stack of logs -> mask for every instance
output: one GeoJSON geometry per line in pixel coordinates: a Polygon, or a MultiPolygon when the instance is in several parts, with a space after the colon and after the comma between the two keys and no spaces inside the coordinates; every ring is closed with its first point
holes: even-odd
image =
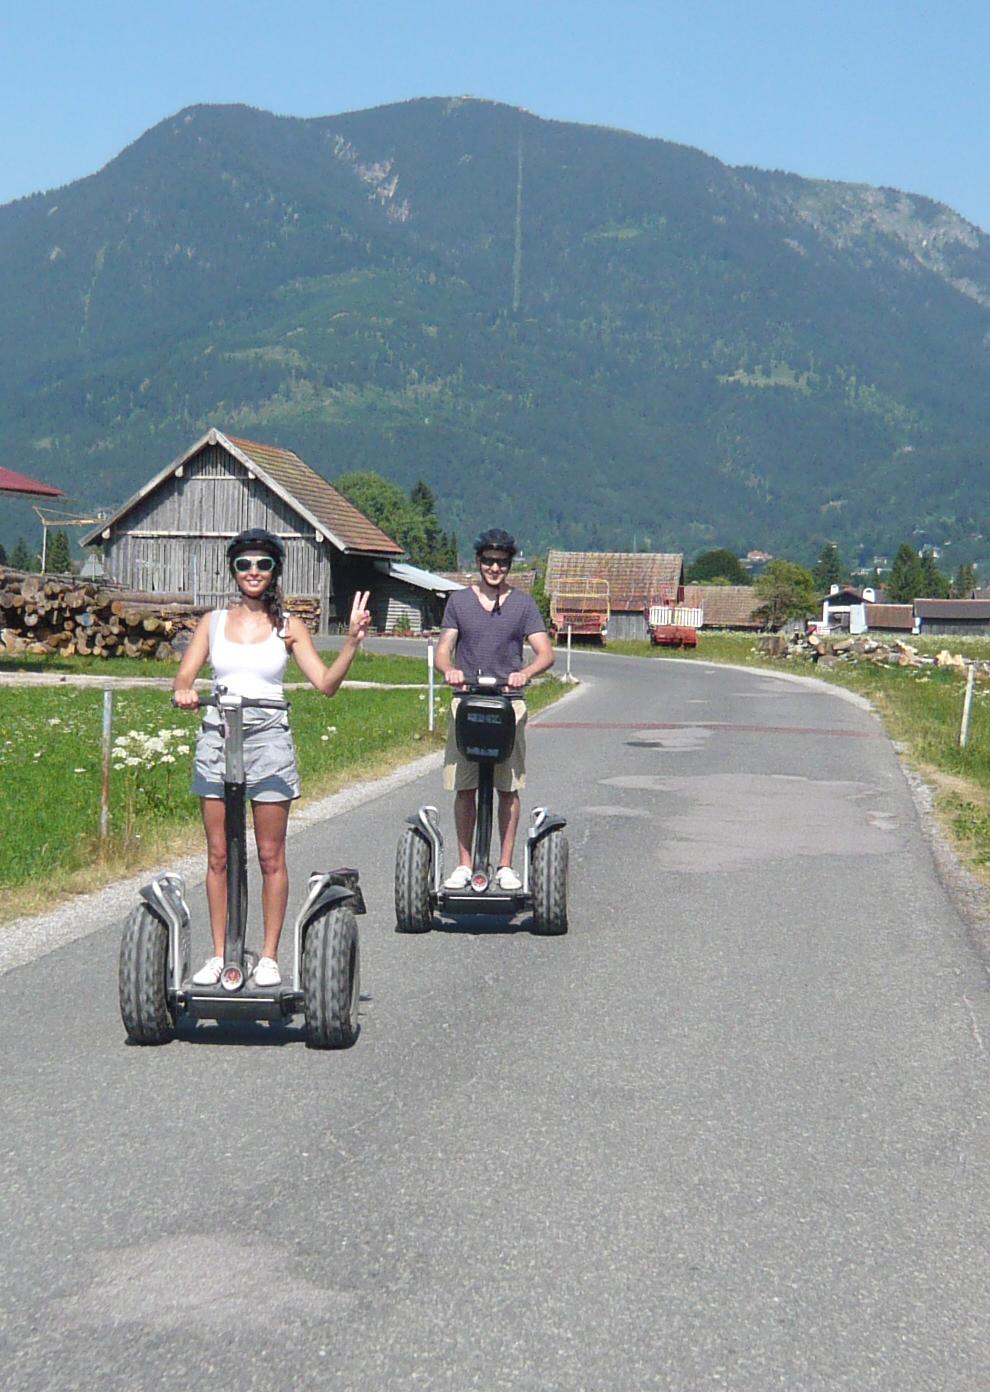
{"type": "Polygon", "coordinates": [[[184,648],[203,610],[189,603],[187,596],[149,594],[105,587],[71,577],[28,574],[0,568],[0,651],[37,654],[53,653],[162,658],[174,657],[184,648]]]}
{"type": "MultiPolygon", "coordinates": [[[[0,652],[39,654],[54,653],[167,659],[181,655],[204,610],[183,594],[153,594],[82,581],[74,577],[30,574],[0,567],[0,652]]],[[[285,611],[300,617],[312,633],[319,629],[320,605],[316,597],[287,597],[285,611]]]]}

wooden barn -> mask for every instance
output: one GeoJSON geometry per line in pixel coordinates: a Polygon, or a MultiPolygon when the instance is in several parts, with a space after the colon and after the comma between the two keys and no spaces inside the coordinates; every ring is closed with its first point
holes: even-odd
{"type": "Polygon", "coordinates": [[[107,576],[131,588],[186,596],[197,605],[221,608],[233,594],[224,552],[231,538],[248,527],[264,527],[280,537],[287,549],[283,585],[286,596],[318,605],[320,633],[347,619],[354,590],[382,588],[384,571],[404,558],[404,550],[291,451],[231,436],[213,428],[82,540],[82,544],[100,546],[107,576]]]}
{"type": "Polygon", "coordinates": [[[671,553],[570,552],[549,550],[544,586],[553,607],[558,595],[566,595],[568,604],[589,606],[608,602],[607,635],[612,639],[648,638],[647,612],[652,604],[676,604],[684,599],[683,555],[671,553]]]}
{"type": "Polygon", "coordinates": [[[685,588],[683,602],[686,607],[697,607],[703,611],[703,628],[731,631],[757,631],[764,627],[763,621],[756,615],[760,603],[752,586],[728,585],[724,586],[687,584],[685,588]]]}

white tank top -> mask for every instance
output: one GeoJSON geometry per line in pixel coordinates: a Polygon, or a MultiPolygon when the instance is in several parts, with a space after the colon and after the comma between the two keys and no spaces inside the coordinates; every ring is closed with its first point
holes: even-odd
{"type": "Polygon", "coordinates": [[[284,699],[283,679],[289,656],[287,646],[281,633],[273,630],[263,642],[240,643],[229,640],[226,635],[227,609],[210,613],[210,658],[215,682],[224,686],[232,693],[256,699],[284,699]]]}

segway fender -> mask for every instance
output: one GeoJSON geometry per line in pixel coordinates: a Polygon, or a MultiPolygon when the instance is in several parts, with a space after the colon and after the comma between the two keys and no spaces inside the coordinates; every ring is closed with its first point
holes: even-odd
{"type": "Polygon", "coordinates": [[[355,914],[365,914],[366,908],[356,870],[347,869],[326,873],[315,872],[311,874],[309,892],[296,920],[294,952],[294,976],[296,989],[301,990],[301,969],[307,931],[315,920],[338,904],[347,903],[355,914]]]}
{"type": "Polygon", "coordinates": [[[181,876],[168,872],[158,877],[140,889],[139,894],[154,915],[167,929],[169,938],[170,990],[178,994],[188,973],[191,955],[190,930],[190,913],[185,900],[185,886],[181,876]]]}
{"type": "Polygon", "coordinates": [[[527,833],[524,861],[524,892],[529,893],[532,855],[537,844],[550,834],[566,827],[567,823],[563,816],[549,812],[546,808],[535,808],[533,815],[534,820],[527,833]]]}
{"type": "Polygon", "coordinates": [[[423,806],[415,813],[407,816],[406,823],[431,849],[432,881],[432,890],[434,894],[439,894],[443,878],[444,844],[443,836],[440,829],[438,808],[432,806],[423,806]]]}

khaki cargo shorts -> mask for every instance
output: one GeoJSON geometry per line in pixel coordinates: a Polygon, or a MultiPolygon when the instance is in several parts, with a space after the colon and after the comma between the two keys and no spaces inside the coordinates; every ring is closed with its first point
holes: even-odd
{"type": "MultiPolygon", "coordinates": [[[[494,784],[496,789],[503,792],[518,791],[526,786],[525,766],[527,707],[523,699],[511,701],[516,720],[515,742],[511,756],[494,767],[494,784]]],[[[446,791],[477,789],[479,781],[479,765],[466,759],[457,748],[455,729],[455,715],[461,699],[454,697],[450,706],[443,773],[443,786],[446,791]]]]}

